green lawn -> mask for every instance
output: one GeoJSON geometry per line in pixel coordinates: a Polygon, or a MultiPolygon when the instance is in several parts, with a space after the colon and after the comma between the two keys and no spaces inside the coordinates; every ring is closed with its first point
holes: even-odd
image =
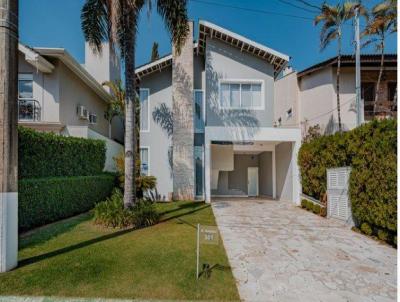
{"type": "Polygon", "coordinates": [[[152,227],[138,230],[109,230],[92,224],[92,214],[86,214],[39,229],[20,239],[19,267],[11,272],[0,274],[0,295],[18,295],[41,296],[124,298],[220,300],[225,301],[239,300],[237,290],[222,243],[218,246],[203,246],[202,262],[222,265],[213,270],[209,279],[203,278],[197,281],[195,276],[196,250],[196,223],[215,225],[211,207],[203,203],[189,202],[175,202],[156,205],[161,213],[163,213],[162,222],[152,227]]]}

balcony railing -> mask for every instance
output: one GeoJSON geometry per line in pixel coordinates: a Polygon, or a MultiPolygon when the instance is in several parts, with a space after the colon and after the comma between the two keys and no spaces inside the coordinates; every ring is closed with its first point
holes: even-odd
{"type": "Polygon", "coordinates": [[[36,122],[41,120],[41,107],[38,101],[28,98],[20,98],[18,101],[18,119],[21,121],[31,121],[36,122]]]}

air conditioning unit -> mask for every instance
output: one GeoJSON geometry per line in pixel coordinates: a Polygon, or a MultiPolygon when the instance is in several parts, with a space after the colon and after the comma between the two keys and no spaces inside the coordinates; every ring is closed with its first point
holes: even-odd
{"type": "Polygon", "coordinates": [[[79,107],[78,105],[77,112],[80,119],[88,120],[89,118],[89,113],[87,109],[83,106],[80,105],[79,107]]]}

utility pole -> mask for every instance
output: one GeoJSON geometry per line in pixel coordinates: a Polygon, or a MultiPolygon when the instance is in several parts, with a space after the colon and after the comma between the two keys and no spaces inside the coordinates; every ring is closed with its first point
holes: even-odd
{"type": "Polygon", "coordinates": [[[17,111],[18,89],[17,85],[18,77],[18,0],[0,0],[0,273],[8,271],[17,266],[18,244],[18,205],[17,180],[18,156],[17,111]]]}
{"type": "Polygon", "coordinates": [[[355,62],[356,72],[356,80],[355,78],[356,86],[356,97],[357,123],[357,127],[361,125],[364,121],[364,109],[363,102],[361,98],[361,77],[360,72],[361,74],[360,67],[360,38],[359,15],[359,7],[358,5],[355,9],[355,23],[354,21],[355,29],[354,27],[355,33],[355,44],[356,42],[355,50],[356,64],[355,62]]]}

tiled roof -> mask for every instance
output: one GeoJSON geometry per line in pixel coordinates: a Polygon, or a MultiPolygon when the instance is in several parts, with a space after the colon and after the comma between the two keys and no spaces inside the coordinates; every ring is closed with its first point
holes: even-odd
{"type": "MultiPolygon", "coordinates": [[[[299,78],[319,70],[328,66],[333,66],[337,64],[337,55],[324,61],[311,66],[301,71],[297,75],[299,78]]],[[[381,58],[380,54],[362,54],[360,57],[360,62],[362,66],[379,66],[381,58]]],[[[346,54],[341,56],[341,66],[355,66],[355,56],[353,55],[346,54]]],[[[385,54],[384,59],[385,66],[397,66],[397,54],[385,54]]]]}

